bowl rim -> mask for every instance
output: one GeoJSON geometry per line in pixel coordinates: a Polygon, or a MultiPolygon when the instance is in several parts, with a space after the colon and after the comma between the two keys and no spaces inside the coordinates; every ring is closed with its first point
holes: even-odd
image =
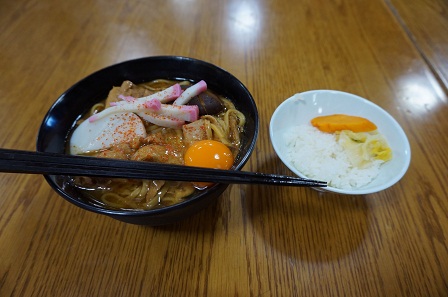
{"type": "MultiPolygon", "coordinates": [[[[122,61],[99,69],[87,75],[79,80],[58,96],[58,97],[46,113],[39,128],[36,140],[36,151],[45,151],[43,147],[42,136],[43,130],[45,123],[49,121],[52,114],[60,102],[63,101],[65,96],[87,81],[91,80],[98,76],[115,69],[119,69],[127,65],[134,63],[162,60],[163,61],[175,61],[191,63],[198,63],[204,67],[210,68],[233,80],[242,91],[246,94],[248,99],[251,101],[250,105],[254,107],[254,113],[250,115],[253,117],[254,131],[252,138],[247,147],[247,152],[243,154],[236,165],[233,170],[241,170],[247,162],[254,150],[259,132],[259,117],[257,107],[254,98],[246,86],[235,76],[221,67],[206,61],[190,57],[173,55],[158,55],[143,57],[122,61]]],[[[71,196],[55,183],[53,179],[58,177],[52,175],[43,175],[49,185],[61,196],[70,202],[82,208],[93,212],[112,216],[135,217],[144,217],[150,215],[162,215],[180,209],[194,201],[201,200],[210,194],[222,192],[230,185],[220,183],[202,191],[192,199],[188,199],[179,203],[165,207],[147,210],[118,210],[99,207],[82,201],[71,196]]]]}
{"type": "Polygon", "coordinates": [[[271,117],[269,128],[269,132],[271,143],[277,155],[285,166],[289,168],[294,174],[304,178],[309,178],[293,166],[286,157],[280,153],[280,145],[275,141],[276,137],[274,135],[274,123],[276,118],[280,116],[281,111],[290,103],[297,100],[306,100],[298,97],[306,95],[320,94],[325,93],[336,94],[340,96],[345,96],[354,100],[358,100],[364,104],[379,111],[384,116],[388,118],[394,125],[397,129],[398,134],[400,134],[404,141],[403,147],[405,148],[406,153],[406,157],[400,171],[392,178],[385,183],[374,187],[366,188],[342,189],[334,187],[328,186],[324,188],[312,188],[321,192],[332,192],[340,194],[353,195],[361,195],[372,194],[386,189],[391,187],[395,184],[400,181],[407,171],[410,165],[411,159],[411,149],[409,141],[404,131],[399,123],[385,110],[378,105],[360,96],[350,93],[338,90],[324,89],[318,89],[316,90],[310,90],[298,93],[297,93],[286,99],[277,107],[271,117]]]}

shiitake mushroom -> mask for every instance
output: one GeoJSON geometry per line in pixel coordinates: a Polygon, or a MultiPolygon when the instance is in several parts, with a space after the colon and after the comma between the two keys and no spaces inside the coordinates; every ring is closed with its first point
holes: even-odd
{"type": "Polygon", "coordinates": [[[202,115],[208,114],[210,115],[214,115],[219,113],[224,110],[225,107],[223,103],[220,98],[213,93],[207,90],[192,98],[188,103],[190,105],[197,105],[199,108],[199,114],[202,115]]]}

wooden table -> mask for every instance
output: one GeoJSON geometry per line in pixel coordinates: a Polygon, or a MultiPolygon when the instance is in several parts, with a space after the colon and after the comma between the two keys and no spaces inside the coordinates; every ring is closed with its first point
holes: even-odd
{"type": "Polygon", "coordinates": [[[34,150],[38,128],[47,110],[59,95],[77,81],[103,67],[129,59],[158,55],[181,55],[206,60],[231,72],[247,86],[256,100],[260,117],[259,140],[245,170],[284,174],[292,174],[278,159],[270,143],[268,127],[272,113],[281,102],[295,93],[313,89],[336,89],[363,96],[387,110],[404,128],[412,148],[412,160],[408,172],[398,184],[382,192],[364,196],[320,194],[312,189],[238,185],[230,186],[214,205],[179,224],[155,228],[127,224],[79,209],[58,196],[39,175],[0,174],[0,296],[448,296],[448,96],[448,2],[444,0],[345,0],[323,1],[253,0],[89,1],[85,0],[2,1],[0,8],[0,147],[34,150]]]}

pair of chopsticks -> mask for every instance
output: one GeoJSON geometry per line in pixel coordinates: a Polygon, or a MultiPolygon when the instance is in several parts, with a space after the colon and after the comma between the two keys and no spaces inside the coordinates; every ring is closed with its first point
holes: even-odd
{"type": "Polygon", "coordinates": [[[34,174],[57,175],[111,177],[137,179],[167,180],[182,181],[196,181],[231,184],[267,184],[285,186],[327,187],[327,183],[320,181],[295,177],[278,175],[239,171],[235,170],[224,170],[165,164],[149,162],[131,161],[60,154],[55,153],[23,151],[19,150],[3,149],[0,148],[0,172],[34,174]]]}

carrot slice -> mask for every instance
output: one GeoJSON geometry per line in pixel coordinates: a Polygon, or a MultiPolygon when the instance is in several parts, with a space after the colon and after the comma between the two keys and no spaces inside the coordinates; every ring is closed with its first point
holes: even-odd
{"type": "Polygon", "coordinates": [[[377,126],[373,123],[367,119],[360,117],[341,114],[332,114],[334,115],[322,116],[316,117],[311,120],[311,124],[322,132],[333,133],[337,131],[348,130],[355,132],[367,132],[376,130],[377,126]]]}

